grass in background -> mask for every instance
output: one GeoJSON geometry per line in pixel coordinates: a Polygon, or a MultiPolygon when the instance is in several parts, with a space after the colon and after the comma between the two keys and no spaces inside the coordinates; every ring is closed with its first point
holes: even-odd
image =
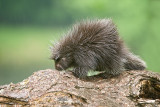
{"type": "Polygon", "coordinates": [[[52,45],[51,42],[57,40],[60,36],[63,31],[59,28],[46,27],[26,26],[6,26],[2,25],[4,26],[0,26],[0,84],[4,84],[12,82],[17,82],[22,80],[32,74],[32,72],[43,69],[49,69],[47,68],[53,69],[53,61],[49,60],[50,54],[49,46],[52,45]]]}

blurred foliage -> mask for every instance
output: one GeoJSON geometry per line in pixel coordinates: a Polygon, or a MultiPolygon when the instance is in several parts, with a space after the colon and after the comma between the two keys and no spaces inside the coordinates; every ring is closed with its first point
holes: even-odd
{"type": "Polygon", "coordinates": [[[160,16],[159,12],[160,8],[160,0],[96,0],[46,0],[0,0],[0,84],[6,84],[10,82],[17,82],[22,80],[30,75],[34,71],[48,68],[53,69],[54,62],[49,60],[50,53],[49,49],[49,45],[51,45],[51,41],[55,41],[59,38],[69,29],[72,24],[76,22],[84,19],[107,18],[112,18],[116,24],[119,30],[120,34],[126,43],[131,49],[134,53],[142,57],[147,63],[148,69],[153,71],[160,72],[160,68],[158,65],[160,62],[159,54],[160,52],[159,44],[160,40],[159,32],[160,26],[160,16]]]}

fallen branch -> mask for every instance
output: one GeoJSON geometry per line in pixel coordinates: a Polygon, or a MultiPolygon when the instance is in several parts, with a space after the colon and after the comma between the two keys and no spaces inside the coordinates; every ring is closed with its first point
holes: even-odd
{"type": "Polygon", "coordinates": [[[160,106],[160,74],[147,71],[128,71],[124,72],[119,76],[106,79],[99,78],[97,77],[87,81],[81,80],[75,77],[68,73],[47,69],[48,70],[43,70],[36,72],[28,78],[16,84],[12,84],[12,83],[8,85],[0,86],[0,105],[11,105],[34,106],[75,106],[79,107],[80,106],[95,107],[99,106],[104,107],[117,107],[132,106],[130,107],[139,106],[160,106]]]}

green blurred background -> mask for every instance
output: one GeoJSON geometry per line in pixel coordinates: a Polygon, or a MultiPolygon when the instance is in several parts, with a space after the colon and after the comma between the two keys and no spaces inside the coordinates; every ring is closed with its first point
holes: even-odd
{"type": "Polygon", "coordinates": [[[120,34],[126,43],[131,49],[134,53],[142,57],[147,63],[148,67],[147,69],[157,72],[160,72],[160,66],[159,68],[160,59],[159,61],[160,45],[159,47],[160,37],[159,33],[160,31],[160,0],[0,0],[0,85],[7,84],[11,82],[15,83],[22,80],[26,78],[34,72],[38,70],[45,69],[54,69],[53,61],[49,60],[50,52],[49,47],[52,41],[56,41],[70,28],[72,24],[83,19],[108,18],[112,18],[118,27],[120,34]]]}

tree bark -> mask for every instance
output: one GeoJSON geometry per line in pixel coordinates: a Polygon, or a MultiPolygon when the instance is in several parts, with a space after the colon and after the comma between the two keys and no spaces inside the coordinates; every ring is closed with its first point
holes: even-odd
{"type": "Polygon", "coordinates": [[[138,106],[141,107],[145,106],[150,107],[160,107],[160,74],[147,71],[125,71],[120,75],[115,77],[111,77],[107,79],[103,79],[97,76],[93,77],[88,80],[81,80],[75,77],[68,72],[61,72],[54,70],[46,69],[48,70],[42,70],[34,73],[29,77],[21,82],[14,84],[12,83],[8,85],[0,86],[0,105],[5,105],[10,106],[14,105],[34,107],[32,106],[53,106],[57,107],[61,106],[66,107],[128,107],[134,107],[138,106]]]}

